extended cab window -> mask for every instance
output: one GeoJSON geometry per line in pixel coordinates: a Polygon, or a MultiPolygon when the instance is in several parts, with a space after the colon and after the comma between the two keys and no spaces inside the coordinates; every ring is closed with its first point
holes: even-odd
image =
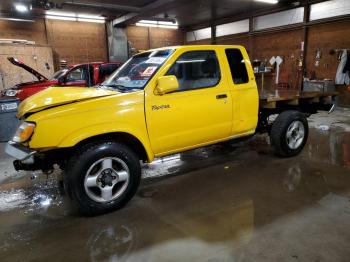
{"type": "Polygon", "coordinates": [[[234,84],[244,84],[249,82],[249,79],[247,69],[245,64],[245,60],[240,50],[238,49],[226,49],[226,55],[229,63],[232,76],[234,84]]]}
{"type": "Polygon", "coordinates": [[[212,87],[216,86],[219,83],[221,75],[218,60],[215,51],[193,51],[182,54],[172,66],[166,75],[175,75],[179,82],[179,91],[183,91],[203,88],[212,87]]]}

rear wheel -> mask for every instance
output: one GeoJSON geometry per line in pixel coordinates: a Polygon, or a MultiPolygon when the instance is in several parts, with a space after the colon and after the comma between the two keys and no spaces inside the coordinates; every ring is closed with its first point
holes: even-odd
{"type": "Polygon", "coordinates": [[[66,169],[66,185],[73,199],[77,202],[78,206],[82,213],[89,215],[96,215],[112,211],[123,207],[135,194],[139,185],[141,176],[141,169],[139,161],[135,153],[126,146],[116,142],[102,142],[87,145],[81,148],[77,154],[72,157],[69,162],[66,169]]]}
{"type": "Polygon", "coordinates": [[[297,155],[301,152],[305,145],[307,141],[309,129],[307,120],[305,115],[297,111],[285,111],[279,115],[275,121],[272,126],[270,135],[271,143],[275,153],[280,156],[285,157],[291,157],[297,155]]]}

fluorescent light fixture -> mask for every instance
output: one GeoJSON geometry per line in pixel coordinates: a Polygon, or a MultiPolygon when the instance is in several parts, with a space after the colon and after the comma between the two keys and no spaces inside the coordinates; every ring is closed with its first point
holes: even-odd
{"type": "Polygon", "coordinates": [[[148,24],[156,24],[157,26],[158,22],[159,21],[147,20],[141,20],[137,23],[148,24]]]}
{"type": "Polygon", "coordinates": [[[80,18],[90,19],[101,20],[105,20],[105,18],[100,16],[91,15],[85,14],[77,14],[77,17],[80,18]]]}
{"type": "Polygon", "coordinates": [[[58,20],[71,21],[76,21],[78,20],[74,17],[72,17],[58,16],[46,15],[45,18],[54,20],[58,20]]]}
{"type": "Polygon", "coordinates": [[[139,23],[134,24],[137,26],[144,27],[150,27],[157,28],[158,26],[157,25],[147,24],[139,23]]]}
{"type": "Polygon", "coordinates": [[[97,23],[105,23],[105,18],[100,16],[84,14],[77,14],[72,12],[52,11],[46,11],[46,16],[44,16],[48,19],[52,19],[70,21],[88,22],[97,23]]]}
{"type": "Polygon", "coordinates": [[[54,11],[46,11],[45,13],[46,15],[57,16],[73,17],[75,17],[76,16],[74,12],[70,12],[54,11]]]}
{"type": "Polygon", "coordinates": [[[28,7],[26,5],[22,4],[15,4],[15,9],[19,12],[23,12],[21,13],[25,12],[28,12],[28,7]]]}
{"type": "Polygon", "coordinates": [[[178,29],[178,25],[177,21],[176,23],[164,21],[146,20],[141,20],[135,24],[137,25],[135,26],[150,27],[161,28],[174,29],[178,29]]]}
{"type": "Polygon", "coordinates": [[[279,0],[255,0],[253,1],[260,2],[271,4],[278,4],[279,2],[279,0]]]}
{"type": "Polygon", "coordinates": [[[91,19],[81,18],[77,18],[77,21],[80,22],[84,22],[99,23],[105,23],[105,20],[97,19],[91,19]]]}
{"type": "Polygon", "coordinates": [[[178,26],[174,25],[173,26],[161,25],[147,24],[141,23],[137,23],[134,25],[144,27],[163,28],[172,29],[178,29],[178,26]]]}

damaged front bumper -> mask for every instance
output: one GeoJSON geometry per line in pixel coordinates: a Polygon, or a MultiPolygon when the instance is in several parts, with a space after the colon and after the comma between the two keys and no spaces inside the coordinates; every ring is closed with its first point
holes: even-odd
{"type": "Polygon", "coordinates": [[[45,162],[41,161],[43,160],[35,155],[37,155],[37,151],[32,150],[20,144],[11,141],[9,142],[8,142],[5,148],[5,152],[12,157],[16,159],[13,163],[15,170],[18,171],[24,170],[25,171],[30,171],[43,170],[47,168],[45,164],[45,162]]]}
{"type": "Polygon", "coordinates": [[[28,164],[34,163],[34,155],[38,152],[29,149],[26,147],[20,144],[11,141],[9,142],[8,142],[5,148],[5,152],[12,157],[16,158],[18,160],[28,164]]]}

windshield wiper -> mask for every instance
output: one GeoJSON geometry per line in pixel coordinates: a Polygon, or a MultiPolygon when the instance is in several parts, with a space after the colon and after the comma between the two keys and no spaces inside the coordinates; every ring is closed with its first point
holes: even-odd
{"type": "Polygon", "coordinates": [[[105,86],[113,88],[124,91],[128,91],[129,89],[122,85],[116,84],[111,84],[109,85],[105,85],[105,86]]]}
{"type": "Polygon", "coordinates": [[[117,89],[119,91],[126,92],[130,91],[130,89],[122,85],[116,84],[102,84],[99,86],[97,87],[106,87],[114,89],[117,89]]]}
{"type": "Polygon", "coordinates": [[[117,89],[118,91],[125,92],[139,91],[141,89],[133,88],[129,88],[119,84],[102,84],[98,86],[98,88],[102,88],[105,87],[113,89],[117,89]]]}

